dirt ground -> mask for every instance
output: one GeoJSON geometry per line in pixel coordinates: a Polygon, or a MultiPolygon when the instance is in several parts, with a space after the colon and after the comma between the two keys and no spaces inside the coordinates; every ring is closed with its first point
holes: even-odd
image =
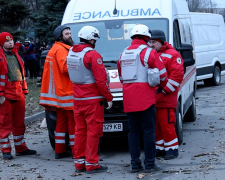
{"type": "Polygon", "coordinates": [[[26,101],[26,108],[25,117],[30,116],[39,112],[44,111],[44,107],[43,107],[39,105],[40,91],[40,86],[37,86],[37,84],[39,80],[40,79],[26,79],[29,91],[29,92],[28,96],[27,94],[25,99],[26,101]]]}

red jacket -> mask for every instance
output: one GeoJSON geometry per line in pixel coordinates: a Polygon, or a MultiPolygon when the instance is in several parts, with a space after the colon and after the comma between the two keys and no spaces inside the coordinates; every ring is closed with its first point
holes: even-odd
{"type": "MultiPolygon", "coordinates": [[[[102,62],[102,58],[100,54],[96,51],[92,50],[87,52],[84,57],[84,64],[87,69],[90,67],[96,82],[91,84],[74,84],[73,82],[73,92],[74,98],[85,98],[99,96],[104,96],[107,102],[108,102],[112,101],[113,97],[110,92],[109,87],[108,89],[107,77],[104,64],[100,62],[102,62]]],[[[103,100],[103,98],[98,98],[100,99],[79,100],[74,100],[75,105],[85,105],[97,102],[103,100]]],[[[77,44],[79,45],[74,45],[72,51],[77,52],[81,52],[84,48],[88,47],[92,47],[91,45],[87,44],[77,44]]]]}
{"type": "Polygon", "coordinates": [[[22,43],[15,43],[14,48],[18,50],[16,51],[19,51],[19,47],[22,46],[22,43]]]}
{"type": "Polygon", "coordinates": [[[0,46],[0,96],[5,96],[6,99],[13,100],[19,100],[24,97],[24,94],[28,94],[28,90],[26,81],[25,80],[24,67],[24,63],[18,53],[16,49],[13,49],[12,55],[13,53],[16,57],[20,66],[22,72],[21,72],[23,77],[23,81],[19,81],[11,82],[9,81],[8,72],[7,61],[6,57],[4,53],[4,51],[0,46]]]}
{"type": "MultiPolygon", "coordinates": [[[[147,109],[154,104],[155,104],[155,97],[156,91],[155,93],[155,88],[148,85],[150,84],[147,83],[126,83],[128,84],[123,84],[123,96],[124,112],[131,112],[142,111],[147,109]]],[[[159,56],[155,50],[152,50],[149,56],[148,62],[149,68],[158,68],[162,72],[165,68],[164,63],[159,60],[159,56]]],[[[132,49],[136,49],[141,45],[147,45],[147,44],[144,40],[138,39],[134,39],[132,42],[131,46],[128,47],[128,50],[132,49]]],[[[160,79],[165,79],[160,83],[160,87],[164,87],[166,85],[167,81],[167,72],[165,71],[164,73],[160,75],[160,79]]],[[[144,67],[144,56],[147,49],[146,47],[145,49],[141,51],[140,56],[141,62],[144,67]]],[[[119,75],[121,78],[121,70],[120,61],[117,62],[117,63],[119,75]]]]}
{"type": "Polygon", "coordinates": [[[156,107],[172,108],[176,109],[177,105],[177,96],[179,89],[180,83],[182,82],[184,74],[184,71],[183,60],[181,56],[171,45],[166,42],[165,42],[163,46],[160,50],[159,54],[164,63],[167,70],[168,76],[168,80],[167,84],[163,89],[164,93],[165,91],[165,95],[164,95],[161,93],[156,95],[156,107]]]}

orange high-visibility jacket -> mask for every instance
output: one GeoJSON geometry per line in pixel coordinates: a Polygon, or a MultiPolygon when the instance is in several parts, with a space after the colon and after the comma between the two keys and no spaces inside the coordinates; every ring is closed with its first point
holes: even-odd
{"type": "Polygon", "coordinates": [[[72,47],[70,46],[60,42],[56,42],[53,46],[49,51],[46,57],[44,67],[42,79],[41,88],[40,100],[39,104],[45,107],[52,106],[56,107],[57,108],[61,108],[67,110],[73,110],[73,92],[72,83],[70,80],[67,67],[66,60],[67,55],[69,50],[72,47]]]}

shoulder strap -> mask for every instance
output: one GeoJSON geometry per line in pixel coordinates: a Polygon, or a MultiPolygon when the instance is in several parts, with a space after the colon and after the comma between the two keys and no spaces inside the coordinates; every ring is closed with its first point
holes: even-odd
{"type": "Polygon", "coordinates": [[[89,51],[94,50],[94,49],[90,47],[87,47],[82,50],[83,51],[86,53],[89,51]]]}
{"type": "Polygon", "coordinates": [[[144,63],[146,68],[148,68],[148,62],[149,56],[151,52],[152,49],[151,48],[147,48],[144,58],[144,63]]]}
{"type": "Polygon", "coordinates": [[[144,50],[142,49],[148,48],[148,46],[143,44],[138,47],[138,48],[144,50]]]}

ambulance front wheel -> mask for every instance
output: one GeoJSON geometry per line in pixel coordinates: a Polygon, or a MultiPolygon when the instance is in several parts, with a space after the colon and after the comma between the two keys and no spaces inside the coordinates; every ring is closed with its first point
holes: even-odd
{"type": "Polygon", "coordinates": [[[176,119],[175,128],[179,144],[179,145],[182,144],[183,140],[183,122],[181,110],[181,106],[179,101],[178,100],[176,113],[175,116],[176,114],[176,119]]]}
{"type": "Polygon", "coordinates": [[[184,117],[184,121],[187,122],[194,122],[196,119],[196,100],[194,95],[192,98],[192,104],[189,108],[184,117]]]}
{"type": "Polygon", "coordinates": [[[55,139],[50,136],[50,133],[49,136],[49,141],[51,146],[55,151],[55,139]]]}

